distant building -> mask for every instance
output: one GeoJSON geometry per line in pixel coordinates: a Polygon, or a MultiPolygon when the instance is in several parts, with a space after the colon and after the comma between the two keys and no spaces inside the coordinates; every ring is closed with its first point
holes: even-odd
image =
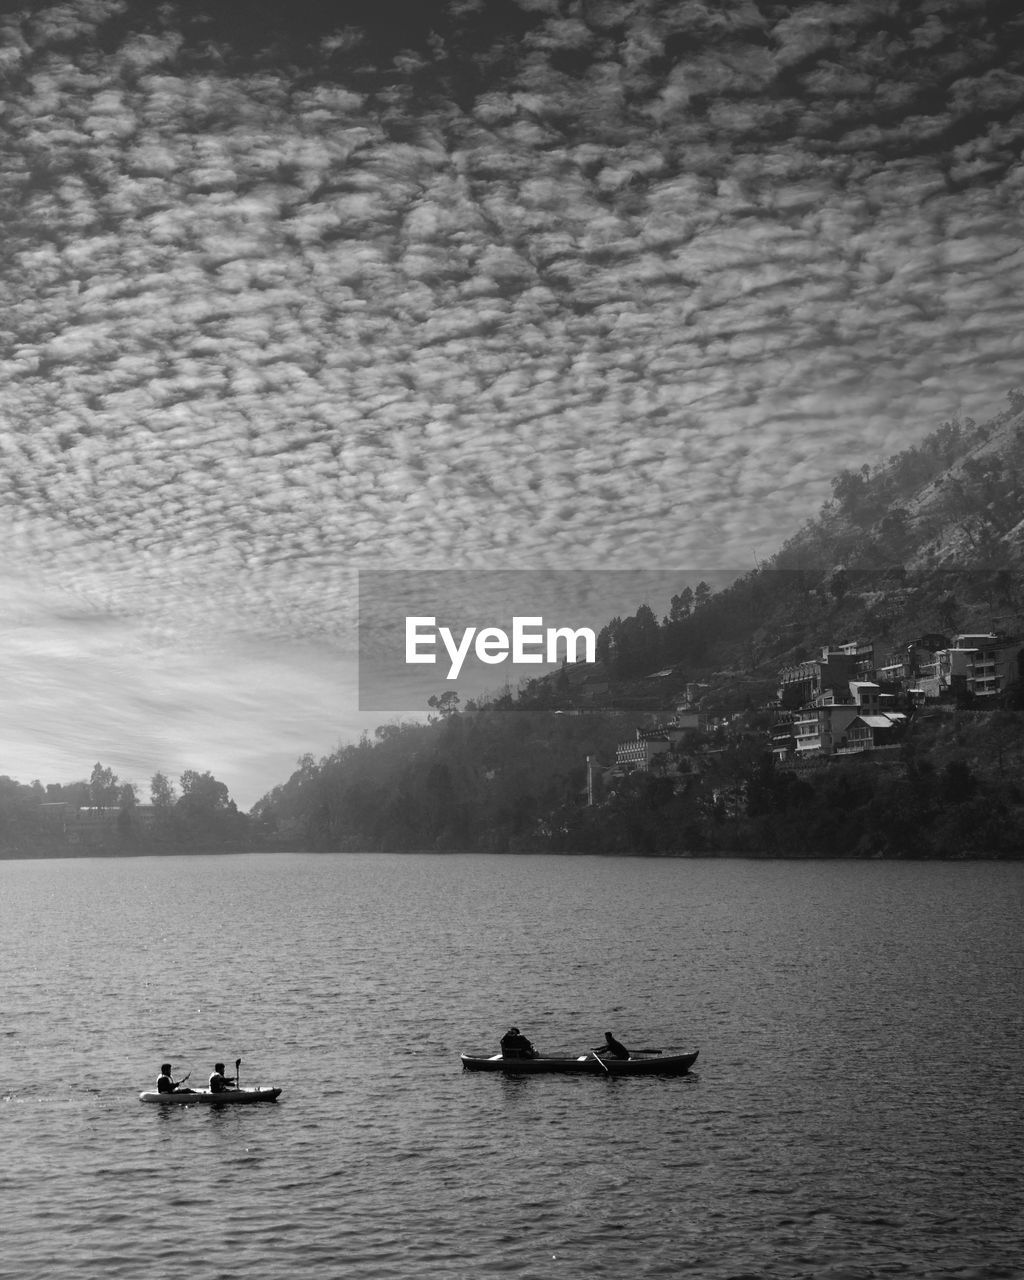
{"type": "Polygon", "coordinates": [[[668,752],[672,744],[668,735],[662,730],[642,730],[638,728],[634,739],[619,743],[616,748],[616,765],[629,771],[649,771],[653,758],[668,752]]]}
{"type": "Polygon", "coordinates": [[[858,660],[856,655],[824,646],[819,657],[783,667],[779,675],[778,699],[784,708],[793,709],[806,705],[824,691],[843,687],[856,677],[858,660]]]}
{"type": "Polygon", "coordinates": [[[882,660],[882,647],[877,641],[861,640],[840,644],[837,648],[836,652],[852,659],[852,673],[855,678],[863,680],[875,680],[877,669],[882,660]]]}
{"type": "Polygon", "coordinates": [[[930,662],[922,666],[918,682],[928,697],[967,696],[986,698],[1003,692],[1020,678],[1020,658],[1024,642],[997,636],[993,633],[962,633],[954,636],[950,646],[935,651],[930,662]]]}
{"type": "Polygon", "coordinates": [[[772,736],[772,751],[778,761],[821,755],[848,754],[891,744],[905,728],[906,716],[902,713],[882,710],[879,684],[869,681],[850,680],[845,689],[834,687],[821,691],[809,704],[794,711],[790,723],[780,722],[775,726],[772,736]]]}
{"type": "Polygon", "coordinates": [[[674,743],[689,733],[700,732],[705,732],[707,728],[707,717],[694,711],[678,709],[671,723],[665,726],[665,731],[670,737],[674,743]]]}
{"type": "Polygon", "coordinates": [[[919,684],[922,676],[930,671],[935,661],[936,653],[949,647],[949,638],[936,634],[929,634],[915,639],[900,648],[891,650],[883,656],[875,677],[882,684],[907,695],[916,689],[924,696],[919,684]]]}
{"type": "Polygon", "coordinates": [[[616,750],[616,766],[631,771],[639,770],[649,771],[653,759],[668,752],[697,733],[707,731],[708,717],[692,712],[683,712],[676,715],[673,721],[648,729],[637,728],[635,738],[618,744],[616,750]]]}
{"type": "Polygon", "coordinates": [[[67,820],[65,829],[69,844],[86,845],[101,845],[116,837],[121,810],[119,806],[94,806],[78,808],[67,820]]]}

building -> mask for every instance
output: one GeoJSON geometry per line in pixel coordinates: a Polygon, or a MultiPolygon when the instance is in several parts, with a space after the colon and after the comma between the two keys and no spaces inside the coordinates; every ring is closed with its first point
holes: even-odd
{"type": "Polygon", "coordinates": [[[618,744],[616,748],[616,765],[628,771],[649,771],[653,759],[668,752],[672,745],[669,735],[660,730],[645,731],[637,728],[635,738],[618,744]]]}
{"type": "Polygon", "coordinates": [[[883,695],[878,684],[872,681],[849,680],[845,690],[838,686],[823,690],[806,705],[794,711],[789,722],[781,722],[774,727],[772,738],[772,754],[780,761],[838,754],[850,754],[893,744],[907,723],[905,714],[883,709],[881,702],[883,695]]]}
{"type": "Polygon", "coordinates": [[[806,705],[824,691],[843,687],[856,677],[858,661],[857,654],[836,650],[824,646],[819,657],[783,667],[780,673],[780,682],[778,692],[779,701],[784,708],[793,709],[806,705]]]}
{"type": "Polygon", "coordinates": [[[65,832],[69,844],[90,846],[95,845],[104,845],[117,836],[121,809],[117,806],[91,806],[79,808],[68,816],[65,826],[65,832]]]}
{"type": "Polygon", "coordinates": [[[882,647],[877,641],[860,640],[846,643],[837,646],[836,652],[852,660],[852,673],[854,678],[861,680],[875,680],[878,667],[882,661],[882,647]]]}
{"type": "Polygon", "coordinates": [[[989,633],[962,633],[954,636],[951,644],[936,651],[932,656],[932,661],[921,667],[919,683],[927,696],[934,698],[965,696],[988,698],[1003,692],[1020,678],[1020,658],[1024,643],[989,633]]]}
{"type": "Polygon", "coordinates": [[[616,748],[616,766],[631,771],[638,770],[649,771],[653,759],[670,751],[695,734],[708,731],[708,717],[694,712],[678,713],[672,722],[646,730],[637,728],[635,738],[619,743],[616,748]]]}
{"type": "Polygon", "coordinates": [[[936,634],[929,634],[914,639],[902,647],[890,651],[881,657],[875,676],[879,683],[907,695],[916,689],[920,692],[919,683],[923,673],[928,671],[934,663],[936,653],[949,647],[950,642],[947,637],[936,634]]]}

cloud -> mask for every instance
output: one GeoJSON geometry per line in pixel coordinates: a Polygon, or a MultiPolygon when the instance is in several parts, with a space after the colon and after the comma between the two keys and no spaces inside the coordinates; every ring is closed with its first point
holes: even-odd
{"type": "Polygon", "coordinates": [[[409,34],[412,61],[369,65],[386,47],[302,29],[308,75],[232,49],[211,29],[205,55],[170,15],[144,29],[119,5],[61,6],[3,19],[7,156],[0,369],[6,387],[0,438],[0,526],[12,571],[68,591],[86,582],[98,606],[141,627],[165,628],[198,653],[210,636],[255,637],[267,644],[344,642],[351,632],[351,571],[361,565],[513,563],[524,566],[751,564],[813,513],[836,470],[894,452],[960,409],[980,417],[1019,379],[1018,307],[1024,266],[1018,247],[1024,67],[966,0],[883,33],[876,4],[783,7],[771,22],[752,6],[609,4],[568,20],[551,4],[524,9],[518,44],[464,10],[436,17],[446,53],[409,34]],[[476,88],[458,41],[495,74],[476,88]]]}

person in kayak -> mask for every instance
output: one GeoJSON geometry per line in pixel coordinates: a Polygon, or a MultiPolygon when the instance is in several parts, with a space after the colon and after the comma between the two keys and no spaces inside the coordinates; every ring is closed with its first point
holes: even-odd
{"type": "Polygon", "coordinates": [[[610,1031],[606,1031],[605,1036],[606,1044],[599,1049],[594,1051],[601,1056],[624,1060],[630,1057],[629,1050],[624,1046],[614,1037],[610,1031]]]}
{"type": "Polygon", "coordinates": [[[518,1027],[512,1026],[502,1037],[500,1043],[502,1056],[506,1058],[531,1058],[539,1056],[534,1046],[518,1027]]]}
{"type": "Polygon", "coordinates": [[[191,1093],[192,1089],[182,1088],[181,1086],[191,1073],[189,1073],[179,1081],[174,1081],[171,1077],[172,1068],[170,1063],[161,1064],[161,1073],[157,1082],[157,1089],[159,1093],[174,1093],[178,1092],[191,1093]]]}
{"type": "Polygon", "coordinates": [[[223,1092],[230,1086],[235,1084],[235,1077],[224,1077],[225,1067],[223,1063],[216,1063],[215,1068],[209,1079],[209,1087],[211,1092],[216,1093],[223,1092]]]}

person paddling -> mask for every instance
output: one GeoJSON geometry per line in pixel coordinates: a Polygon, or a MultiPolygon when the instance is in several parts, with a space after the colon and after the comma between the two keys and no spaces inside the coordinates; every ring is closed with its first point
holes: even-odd
{"type": "Polygon", "coordinates": [[[191,1093],[192,1090],[181,1087],[190,1076],[191,1072],[187,1073],[180,1081],[174,1081],[171,1077],[172,1068],[170,1063],[161,1064],[161,1073],[157,1082],[157,1089],[159,1093],[173,1093],[178,1092],[191,1093]]]}
{"type": "Polygon", "coordinates": [[[614,1037],[610,1031],[606,1031],[605,1036],[606,1044],[594,1052],[600,1055],[623,1060],[630,1058],[629,1050],[624,1046],[614,1037]]]}
{"type": "Polygon", "coordinates": [[[230,1086],[235,1084],[235,1077],[224,1077],[225,1067],[223,1063],[216,1063],[215,1068],[209,1079],[209,1088],[212,1093],[217,1093],[224,1092],[230,1086]]]}

